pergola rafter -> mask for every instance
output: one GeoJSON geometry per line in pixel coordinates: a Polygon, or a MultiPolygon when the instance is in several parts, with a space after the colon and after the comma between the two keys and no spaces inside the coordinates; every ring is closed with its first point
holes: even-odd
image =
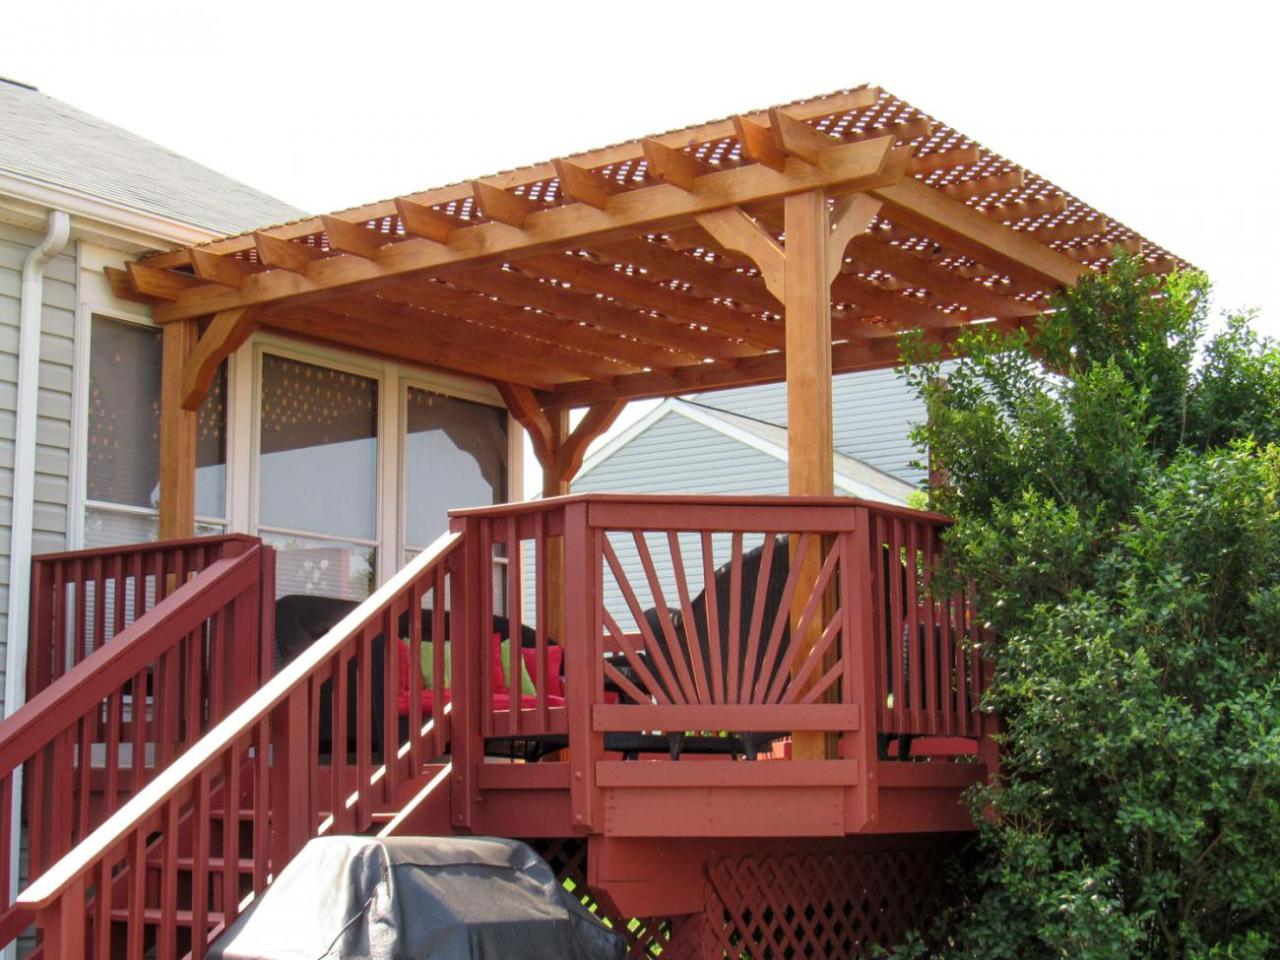
{"type": "MultiPolygon", "coordinates": [[[[586,405],[588,431],[604,429],[622,401],[785,379],[801,422],[816,424],[792,453],[808,464],[794,492],[821,493],[825,466],[808,455],[830,445],[821,432],[830,373],[885,367],[898,361],[898,333],[918,328],[945,353],[975,321],[1023,327],[1048,306],[1054,291],[1107,264],[1118,249],[1142,256],[1149,271],[1164,272],[1183,262],[1053,184],[878,88],[864,87],[640,139],[486,177],[155,255],[107,275],[115,294],[150,304],[158,322],[177,329],[165,358],[181,365],[168,409],[188,413],[199,403],[220,361],[257,327],[494,381],[521,421],[546,430],[547,492],[565,488],[565,472],[591,437],[568,431],[567,408],[586,405]]],[[[189,433],[195,424],[174,414],[171,420],[189,433]]]]}

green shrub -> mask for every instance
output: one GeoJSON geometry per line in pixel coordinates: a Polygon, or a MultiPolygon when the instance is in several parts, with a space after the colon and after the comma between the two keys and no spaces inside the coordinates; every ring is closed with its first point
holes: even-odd
{"type": "MultiPolygon", "coordinates": [[[[1003,731],[1000,777],[970,797],[979,823],[978,866],[936,952],[939,956],[993,960],[1040,958],[1259,958],[1280,956],[1280,449],[1280,351],[1237,318],[1205,343],[1206,282],[1200,274],[1144,278],[1136,261],[1122,258],[1106,276],[1091,276],[1061,298],[1033,336],[974,333],[962,344],[965,355],[946,373],[913,344],[907,376],[926,400],[931,420],[916,433],[947,474],[929,502],[957,520],[947,537],[951,574],[980,584],[980,614],[996,632],[993,682],[984,705],[1000,714],[1003,731]]],[[[918,939],[903,954],[928,953],[918,939]]]]}

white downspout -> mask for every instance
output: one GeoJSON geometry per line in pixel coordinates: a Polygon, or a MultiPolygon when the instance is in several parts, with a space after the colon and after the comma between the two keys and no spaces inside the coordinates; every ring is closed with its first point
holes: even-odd
{"type": "Polygon", "coordinates": [[[7,717],[25,701],[25,684],[33,525],[37,423],[44,273],[47,266],[65,247],[69,238],[70,219],[65,212],[54,210],[49,213],[45,238],[26,257],[22,271],[20,302],[20,322],[12,509],[4,709],[7,717]]]}
{"type": "MultiPolygon", "coordinates": [[[[28,639],[38,405],[44,274],[46,267],[67,246],[70,230],[70,217],[64,212],[54,209],[48,213],[46,235],[26,257],[22,271],[19,321],[20,325],[10,547],[9,552],[10,570],[5,661],[4,712],[8,717],[24,702],[28,639]]],[[[15,815],[12,821],[15,831],[9,875],[16,887],[17,873],[20,784],[15,773],[14,791],[15,815]]],[[[5,904],[11,903],[16,890],[2,891],[5,904]]]]}

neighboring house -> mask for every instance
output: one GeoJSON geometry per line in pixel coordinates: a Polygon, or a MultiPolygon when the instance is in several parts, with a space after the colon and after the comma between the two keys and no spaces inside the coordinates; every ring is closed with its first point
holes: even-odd
{"type": "MultiPolygon", "coordinates": [[[[161,334],[146,307],[114,298],[102,268],[123,268],[141,252],[178,246],[298,218],[302,211],[17,82],[0,79],[0,644],[6,706],[21,702],[31,554],[156,538],[161,334]]],[[[259,534],[280,548],[277,593],[314,592],[358,598],[444,529],[446,506],[499,501],[519,493],[507,485],[508,416],[492,386],[258,334],[226,364],[199,416],[197,510],[201,532],[237,531],[259,534]],[[402,472],[415,484],[413,502],[404,502],[398,484],[402,472]],[[304,476],[316,495],[295,496],[304,476]]]]}
{"type": "MultiPolygon", "coordinates": [[[[670,397],[588,457],[573,483],[573,492],[786,495],[788,487],[785,385],[767,385],[703,394],[693,400],[670,397]]],[[[837,377],[833,382],[835,421],[834,487],[838,494],[904,505],[925,474],[910,464],[919,455],[908,438],[909,426],[923,414],[921,404],[891,370],[837,377]]],[[[630,583],[636,586],[643,607],[654,605],[637,551],[632,542],[618,541],[613,544],[630,583]]],[[[672,560],[668,544],[657,537],[649,547],[669,605],[674,607],[672,560]]],[[[681,554],[691,592],[702,588],[701,546],[695,537],[681,536],[681,554]]],[[[606,573],[603,580],[609,612],[628,630],[634,622],[614,577],[606,573]]],[[[717,566],[729,561],[730,538],[716,537],[713,550],[717,566]]],[[[761,543],[759,536],[744,541],[747,550],[761,543]]],[[[526,590],[526,607],[532,607],[526,590]]]]}
{"type": "MultiPolygon", "coordinates": [[[[782,495],[787,493],[787,436],[785,426],[785,396],[762,387],[706,394],[694,400],[669,398],[594,452],[584,463],[572,485],[574,492],[601,492],[782,495]]],[[[920,472],[910,467],[912,449],[905,432],[911,409],[907,397],[897,397],[889,385],[880,390],[892,399],[865,409],[857,422],[837,420],[838,434],[834,459],[834,484],[836,493],[904,505],[920,472]],[[849,449],[873,449],[881,464],[847,455],[849,449]]],[[[866,393],[865,383],[836,378],[839,394],[866,393]]]]}
{"type": "MultiPolygon", "coordinates": [[[[928,472],[915,464],[923,459],[921,452],[910,439],[911,428],[925,419],[924,404],[896,370],[885,369],[835,376],[832,383],[834,451],[856,459],[914,485],[924,484],[928,472]]],[[[768,384],[707,393],[699,396],[696,402],[718,409],[785,427],[787,422],[785,384],[768,384]]]]}

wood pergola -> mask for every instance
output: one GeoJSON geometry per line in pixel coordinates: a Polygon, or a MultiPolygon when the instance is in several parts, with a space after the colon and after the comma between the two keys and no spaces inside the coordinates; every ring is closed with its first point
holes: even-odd
{"type": "Polygon", "coordinates": [[[166,537],[189,535],[194,521],[195,413],[219,366],[254,330],[261,329],[490,380],[533,440],[548,496],[565,492],[591,440],[610,425],[628,400],[786,380],[792,494],[832,493],[831,375],[897,363],[899,332],[920,329],[945,352],[965,326],[980,322],[1015,328],[1042,313],[1054,291],[1107,264],[1118,249],[1139,254],[1152,272],[1172,270],[1183,262],[1070,194],[879,88],[863,87],[611,146],[511,171],[143,258],[108,274],[118,296],[150,304],[163,327],[161,532],[166,537]],[[587,416],[570,432],[568,410],[585,406],[587,416]]]}

